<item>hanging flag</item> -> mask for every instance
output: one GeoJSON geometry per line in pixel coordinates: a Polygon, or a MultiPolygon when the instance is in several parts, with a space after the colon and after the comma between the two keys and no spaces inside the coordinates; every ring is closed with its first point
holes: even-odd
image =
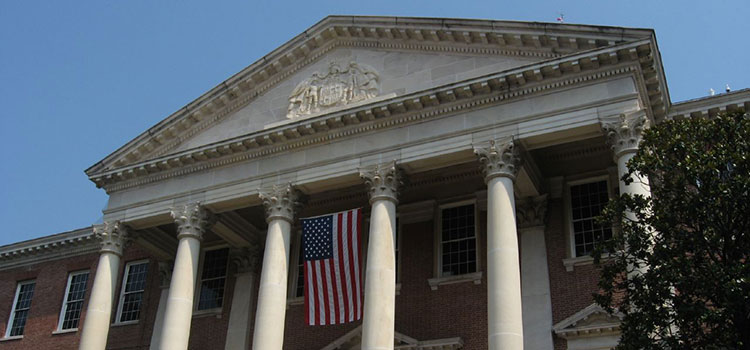
{"type": "Polygon", "coordinates": [[[303,248],[305,285],[304,290],[307,324],[312,325],[325,325],[346,323],[361,319],[362,308],[360,268],[361,207],[352,210],[310,218],[301,219],[303,230],[303,248]]]}

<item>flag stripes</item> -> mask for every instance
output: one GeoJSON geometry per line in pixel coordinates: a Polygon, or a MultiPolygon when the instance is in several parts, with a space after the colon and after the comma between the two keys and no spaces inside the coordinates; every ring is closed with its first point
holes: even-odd
{"type": "Polygon", "coordinates": [[[306,320],[309,325],[325,325],[346,323],[361,319],[362,305],[360,278],[360,256],[361,208],[312,218],[302,219],[303,232],[304,266],[305,285],[304,290],[306,309],[306,320]]]}

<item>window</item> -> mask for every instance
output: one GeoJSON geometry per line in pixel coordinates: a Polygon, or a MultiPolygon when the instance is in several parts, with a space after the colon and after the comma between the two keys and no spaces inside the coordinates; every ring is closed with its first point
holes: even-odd
{"type": "Polygon", "coordinates": [[[597,243],[611,239],[612,235],[612,229],[610,225],[604,226],[597,224],[595,218],[600,215],[602,210],[609,200],[608,180],[605,179],[574,184],[569,185],[570,195],[570,213],[572,240],[571,246],[574,258],[589,255],[592,251],[597,243]]]}
{"type": "Polygon", "coordinates": [[[222,307],[227,270],[229,248],[222,248],[205,251],[202,265],[200,283],[200,291],[197,306],[197,310],[208,310],[222,307]]]}
{"type": "Polygon", "coordinates": [[[119,300],[116,319],[116,323],[125,323],[138,321],[145,287],[148,268],[148,263],[146,260],[127,263],[124,271],[119,300]]]}
{"type": "Polygon", "coordinates": [[[439,256],[440,276],[452,276],[473,273],[477,270],[475,203],[460,203],[442,207],[440,213],[440,231],[439,256]]]}
{"type": "Polygon", "coordinates": [[[82,309],[87,284],[89,275],[89,271],[81,271],[77,272],[69,273],[62,309],[58,326],[58,330],[73,330],[77,329],[82,309]]]}
{"type": "Polygon", "coordinates": [[[296,298],[304,297],[304,264],[303,249],[302,240],[300,239],[299,249],[299,253],[297,259],[296,268],[297,266],[296,272],[297,271],[293,297],[296,298]]]}
{"type": "Polygon", "coordinates": [[[19,337],[23,336],[25,326],[33,297],[35,286],[35,281],[32,280],[18,283],[7,328],[5,337],[19,337]]]}

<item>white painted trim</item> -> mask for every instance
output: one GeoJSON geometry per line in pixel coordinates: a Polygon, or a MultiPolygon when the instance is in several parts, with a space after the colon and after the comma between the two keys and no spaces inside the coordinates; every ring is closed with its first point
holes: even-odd
{"type": "Polygon", "coordinates": [[[9,340],[14,339],[18,339],[23,338],[23,335],[17,336],[9,336],[12,326],[13,322],[15,318],[16,310],[17,303],[21,287],[28,284],[35,283],[35,279],[31,279],[33,280],[29,280],[18,282],[11,310],[6,328],[6,331],[3,339],[7,339],[9,340]]]}
{"type": "MultiPolygon", "coordinates": [[[[79,327],[72,328],[68,329],[63,329],[62,326],[64,321],[65,313],[67,308],[68,298],[69,293],[73,276],[88,274],[90,278],[90,270],[81,270],[79,271],[75,271],[68,274],[67,282],[64,296],[56,329],[56,332],[73,331],[73,329],[77,330],[79,327]]],[[[83,300],[85,303],[86,296],[86,292],[89,281],[87,276],[86,286],[84,290],[83,300]]],[[[81,318],[79,314],[79,324],[81,320],[81,318]]],[[[83,315],[83,308],[81,313],[83,315]]]]}
{"type": "Polygon", "coordinates": [[[436,227],[434,235],[435,240],[436,264],[434,271],[434,278],[427,281],[436,281],[433,290],[437,289],[436,285],[443,284],[447,284],[442,280],[456,280],[460,281],[467,280],[471,280],[477,282],[473,275],[479,272],[481,277],[481,270],[482,263],[480,250],[479,219],[479,213],[476,198],[468,199],[439,205],[435,227],[436,227]],[[475,247],[476,271],[465,274],[466,278],[455,278],[465,275],[443,276],[442,269],[442,220],[443,210],[467,205],[474,205],[474,231],[475,247]]]}
{"type": "MultiPolygon", "coordinates": [[[[134,265],[144,264],[148,264],[151,262],[147,259],[143,259],[126,263],[123,272],[123,278],[120,286],[120,290],[118,303],[115,321],[113,322],[113,326],[122,325],[137,324],[139,320],[135,320],[123,322],[120,321],[121,317],[122,309],[124,301],[125,289],[130,268],[134,265]]],[[[145,293],[145,284],[142,293],[146,294],[145,293]]],[[[147,272],[146,280],[148,280],[148,274],[147,272]]],[[[140,308],[139,310],[139,319],[140,317],[140,308]]]]}

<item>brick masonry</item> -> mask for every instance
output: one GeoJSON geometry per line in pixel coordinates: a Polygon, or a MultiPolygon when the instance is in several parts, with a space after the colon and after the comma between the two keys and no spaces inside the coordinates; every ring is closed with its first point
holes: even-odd
{"type": "MultiPolygon", "coordinates": [[[[479,285],[469,282],[441,286],[436,290],[431,290],[426,280],[434,276],[435,266],[434,221],[403,225],[400,280],[401,286],[400,295],[396,296],[396,331],[419,340],[462,337],[466,350],[487,349],[487,309],[486,274],[479,285]]],[[[98,254],[90,254],[0,272],[0,328],[4,333],[9,316],[17,282],[36,278],[36,288],[23,339],[0,341],[0,349],[76,349],[81,331],[62,334],[52,334],[57,325],[68,273],[86,269],[91,270],[86,297],[87,304],[98,260],[98,254]]],[[[553,324],[558,322],[592,303],[591,293],[596,292],[597,272],[591,265],[577,267],[571,272],[566,271],[561,261],[566,257],[566,231],[564,227],[562,200],[550,199],[548,214],[548,228],[545,233],[552,298],[553,324]]],[[[118,285],[119,289],[125,262],[149,258],[149,271],[140,320],[137,324],[110,327],[108,349],[148,349],[160,295],[157,261],[132,244],[125,252],[121,262],[118,285]]],[[[358,326],[361,322],[346,325],[310,327],[304,324],[304,305],[290,305],[287,311],[285,330],[285,349],[296,350],[321,348],[358,326]]],[[[193,316],[191,331],[190,349],[223,349],[227,330],[234,283],[234,266],[230,264],[223,308],[220,312],[193,316]]],[[[480,253],[482,257],[482,270],[486,272],[486,212],[480,213],[480,253]]],[[[565,349],[566,341],[555,337],[555,349],[565,349]]],[[[253,305],[257,304],[258,277],[256,278],[254,298],[253,305]]],[[[115,319],[116,301],[112,314],[115,319]]]]}

